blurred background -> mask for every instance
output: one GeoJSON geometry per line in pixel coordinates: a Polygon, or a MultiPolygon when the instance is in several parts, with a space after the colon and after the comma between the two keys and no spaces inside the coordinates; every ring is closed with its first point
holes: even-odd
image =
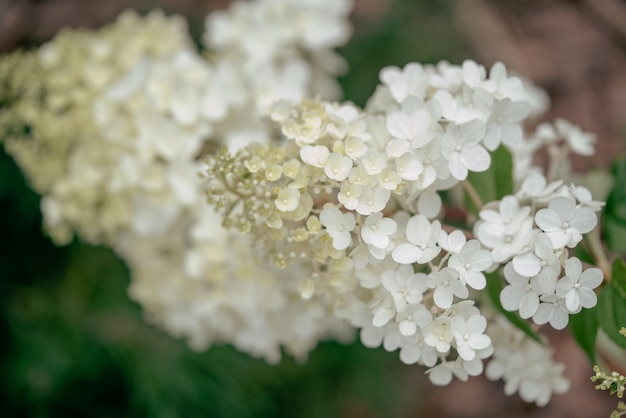
{"type": "MultiPolygon", "coordinates": [[[[0,417],[464,417],[608,417],[616,401],[592,388],[590,363],[566,333],[550,333],[558,361],[566,362],[573,389],[544,408],[524,404],[517,396],[505,397],[501,383],[473,377],[468,383],[456,382],[445,388],[431,387],[420,368],[401,365],[397,353],[366,349],[356,342],[348,346],[329,342],[321,344],[302,365],[286,357],[279,366],[271,366],[222,345],[198,354],[143,321],[140,308],[127,297],[128,270],[110,250],[75,242],[64,248],[56,248],[42,231],[38,197],[29,188],[13,161],[0,151],[0,391],[0,417]]],[[[598,135],[598,153],[592,158],[575,162],[580,170],[602,169],[626,149],[626,3],[620,0],[516,0],[498,1],[356,0],[353,16],[354,37],[340,52],[350,63],[350,73],[341,79],[346,98],[360,105],[372,94],[381,67],[416,61],[430,64],[443,59],[456,63],[471,57],[488,66],[499,60],[548,91],[553,105],[545,119],[564,117],[598,135]]],[[[133,7],[143,12],[156,7],[186,16],[196,39],[201,35],[204,15],[229,3],[224,0],[0,0],[0,53],[37,46],[54,36],[63,26],[96,28],[113,20],[124,8],[133,7]]]]}

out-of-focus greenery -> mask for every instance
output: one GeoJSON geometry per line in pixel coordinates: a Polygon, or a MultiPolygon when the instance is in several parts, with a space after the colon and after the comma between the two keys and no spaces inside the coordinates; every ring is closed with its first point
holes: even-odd
{"type": "MultiPolygon", "coordinates": [[[[396,353],[364,348],[357,342],[347,346],[334,343],[322,343],[303,366],[286,357],[279,366],[271,366],[240,353],[228,346],[214,347],[203,353],[191,352],[183,342],[171,338],[143,321],[140,308],[128,298],[126,291],[130,275],[123,263],[108,249],[91,247],[77,241],[66,248],[56,248],[42,231],[38,197],[29,188],[12,159],[1,151],[0,156],[0,334],[0,417],[274,417],[407,416],[420,400],[419,389],[410,387],[410,376],[421,371],[401,364],[396,353]]],[[[463,44],[451,26],[451,3],[403,0],[390,7],[388,16],[357,22],[354,40],[340,51],[350,62],[351,72],[341,80],[348,99],[362,105],[376,86],[379,69],[385,65],[402,65],[410,61],[433,62],[443,59],[458,63],[465,52],[463,44]]]]}

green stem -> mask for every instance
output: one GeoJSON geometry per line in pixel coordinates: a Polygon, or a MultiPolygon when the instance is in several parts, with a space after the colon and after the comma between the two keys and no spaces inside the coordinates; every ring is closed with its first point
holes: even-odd
{"type": "Polygon", "coordinates": [[[611,265],[607,257],[602,244],[600,234],[600,227],[596,226],[593,230],[586,235],[587,241],[589,245],[589,248],[595,260],[597,265],[603,272],[605,281],[610,282],[611,278],[611,265]]]}
{"type": "Polygon", "coordinates": [[[481,198],[476,190],[470,182],[466,180],[461,181],[462,186],[468,195],[472,202],[476,207],[477,211],[480,211],[484,205],[481,198]]]}

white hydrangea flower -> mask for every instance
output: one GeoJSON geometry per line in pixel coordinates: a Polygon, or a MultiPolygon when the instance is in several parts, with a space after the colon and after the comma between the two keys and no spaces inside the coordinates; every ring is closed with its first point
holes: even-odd
{"type": "Polygon", "coordinates": [[[441,149],[442,153],[448,162],[450,173],[458,180],[463,180],[467,177],[468,171],[481,172],[487,170],[491,163],[491,158],[488,152],[480,144],[484,137],[485,133],[485,126],[483,122],[478,121],[474,121],[458,126],[454,124],[450,124],[443,135],[441,149]]]}
{"type": "Polygon", "coordinates": [[[535,234],[532,246],[532,252],[525,253],[516,255],[512,261],[512,265],[516,273],[525,277],[537,277],[534,281],[538,287],[536,290],[543,294],[549,294],[554,293],[558,277],[561,271],[561,266],[559,258],[555,253],[551,241],[548,236],[543,233],[535,234]]]}
{"type": "Polygon", "coordinates": [[[424,293],[428,287],[427,280],[427,276],[423,273],[414,273],[412,268],[407,265],[399,265],[396,271],[387,270],[383,273],[381,282],[383,286],[392,296],[396,307],[398,311],[407,305],[419,303],[422,299],[424,293]]]}
{"type": "Polygon", "coordinates": [[[408,222],[406,228],[406,237],[409,243],[398,244],[392,253],[393,260],[402,264],[411,264],[417,262],[421,264],[427,263],[433,259],[440,253],[441,249],[437,244],[441,228],[439,221],[429,222],[425,216],[421,215],[414,215],[408,222]]]}
{"type": "Polygon", "coordinates": [[[408,96],[424,97],[428,86],[428,78],[422,66],[416,63],[409,63],[403,69],[393,66],[385,67],[380,72],[380,81],[389,88],[391,94],[397,103],[402,103],[408,96]]]}
{"type": "Polygon", "coordinates": [[[488,150],[493,151],[503,142],[507,145],[518,143],[523,140],[523,131],[520,123],[529,115],[531,108],[527,102],[521,101],[512,101],[508,98],[502,100],[496,101],[493,106],[488,120],[484,139],[483,143],[488,150]]]}
{"type": "Polygon", "coordinates": [[[540,406],[545,406],[554,394],[561,394],[567,391],[569,387],[569,381],[563,376],[564,364],[553,362],[551,349],[525,336],[521,330],[514,328],[504,317],[497,317],[495,321],[491,322],[488,329],[494,346],[494,355],[486,367],[486,376],[491,380],[503,379],[505,383],[504,390],[505,394],[510,395],[518,392],[520,397],[526,402],[533,402],[540,406]]]}
{"type": "Polygon", "coordinates": [[[466,319],[462,316],[456,316],[452,318],[451,325],[451,332],[455,339],[457,351],[463,360],[472,361],[476,356],[476,351],[485,349],[491,345],[491,339],[484,333],[487,326],[486,318],[480,315],[474,315],[466,319]]]}
{"type": "Polygon", "coordinates": [[[525,319],[532,317],[536,313],[539,306],[539,294],[535,286],[536,279],[533,279],[519,275],[515,270],[512,263],[508,262],[504,269],[504,275],[506,280],[509,284],[502,289],[500,296],[500,301],[504,309],[508,311],[519,311],[521,317],[525,319]]]}
{"type": "Polygon", "coordinates": [[[355,210],[358,213],[362,215],[369,215],[373,213],[382,211],[385,207],[390,198],[391,194],[389,190],[384,189],[377,186],[364,188],[359,198],[359,204],[355,210]]]}
{"type": "Polygon", "coordinates": [[[436,305],[443,309],[449,308],[452,304],[454,296],[464,299],[469,296],[469,292],[464,283],[460,280],[458,271],[452,268],[446,267],[441,270],[432,272],[428,276],[428,286],[434,289],[433,295],[433,299],[436,305]]]}
{"type": "Polygon", "coordinates": [[[417,363],[422,364],[428,367],[433,367],[436,363],[438,358],[438,354],[435,348],[427,345],[424,343],[423,338],[420,333],[416,333],[417,341],[409,343],[403,346],[400,351],[400,359],[403,363],[408,365],[417,363]]]}
{"type": "Polygon", "coordinates": [[[344,213],[334,205],[329,203],[325,205],[320,214],[319,219],[332,239],[333,247],[338,250],[344,250],[352,243],[351,233],[356,225],[355,216],[351,213],[344,213]]]}
{"type": "Polygon", "coordinates": [[[397,226],[396,222],[390,218],[384,218],[382,212],[375,212],[366,218],[361,229],[361,237],[366,244],[374,246],[375,248],[386,249],[389,245],[391,241],[390,236],[396,232],[397,226]]]}
{"type": "Polygon", "coordinates": [[[396,319],[398,323],[399,333],[406,337],[410,337],[416,334],[418,330],[422,328],[432,321],[432,314],[427,310],[425,306],[419,303],[413,303],[415,304],[406,305],[399,310],[396,319]]]}
{"type": "Polygon", "coordinates": [[[333,152],[329,154],[324,167],[324,171],[327,176],[331,179],[338,181],[342,181],[346,179],[349,175],[353,165],[353,161],[350,157],[333,152]]]}
{"type": "Polygon", "coordinates": [[[554,294],[550,295],[545,295],[540,298],[541,302],[532,317],[534,322],[540,325],[548,323],[555,329],[560,330],[565,328],[569,321],[569,312],[563,299],[554,294]]]}
{"type": "Polygon", "coordinates": [[[450,349],[454,338],[451,329],[451,318],[443,316],[439,316],[424,327],[421,331],[424,337],[424,341],[427,345],[436,349],[440,353],[447,353],[450,349]]]}
{"type": "Polygon", "coordinates": [[[387,116],[386,125],[389,132],[394,138],[407,140],[413,148],[419,148],[424,146],[434,139],[435,133],[432,129],[432,117],[422,101],[414,97],[409,97],[402,103],[402,107],[400,111],[393,111],[387,116]]]}
{"type": "Polygon", "coordinates": [[[561,196],[557,196],[550,200],[547,208],[539,210],[535,216],[535,221],[539,227],[543,230],[550,239],[555,249],[566,247],[573,248],[582,240],[582,234],[588,233],[596,226],[597,218],[595,214],[591,209],[583,207],[577,208],[575,202],[571,199],[561,196]]]}
{"type": "Polygon", "coordinates": [[[524,179],[520,188],[516,195],[519,199],[530,198],[536,201],[543,202],[549,200],[554,194],[557,189],[564,183],[559,179],[548,184],[544,175],[540,173],[531,173],[524,179]]]}
{"type": "Polygon", "coordinates": [[[565,276],[560,279],[556,287],[556,292],[557,296],[564,299],[566,308],[572,313],[577,312],[582,308],[593,308],[597,303],[597,297],[594,291],[603,281],[603,275],[602,270],[595,268],[590,268],[583,271],[581,262],[578,258],[572,257],[565,262],[565,276]]]}
{"type": "Polygon", "coordinates": [[[493,259],[489,251],[482,249],[478,240],[471,240],[464,244],[458,253],[453,254],[448,261],[448,266],[458,271],[462,283],[466,283],[471,287],[477,290],[483,289],[486,285],[486,279],[482,272],[489,268],[493,263],[493,259]]]}
{"type": "Polygon", "coordinates": [[[301,194],[297,189],[288,187],[283,189],[279,192],[275,201],[276,208],[282,212],[287,212],[295,210],[298,206],[300,200],[301,194]]]}
{"type": "Polygon", "coordinates": [[[594,146],[596,141],[595,135],[584,132],[579,127],[564,119],[559,118],[555,121],[554,125],[559,135],[564,138],[571,149],[577,154],[585,156],[590,156],[594,154],[595,150],[594,146]]]}
{"type": "Polygon", "coordinates": [[[526,206],[520,207],[519,202],[514,196],[506,196],[499,202],[497,202],[497,211],[494,203],[486,206],[479,214],[481,220],[475,224],[474,230],[476,236],[480,242],[488,248],[492,248],[492,254],[494,262],[501,263],[514,256],[527,246],[532,237],[532,219],[530,216],[530,207],[526,206]]]}
{"type": "Polygon", "coordinates": [[[426,371],[431,383],[438,386],[446,386],[451,382],[454,376],[463,381],[468,380],[468,375],[460,361],[445,361],[426,371]]]}

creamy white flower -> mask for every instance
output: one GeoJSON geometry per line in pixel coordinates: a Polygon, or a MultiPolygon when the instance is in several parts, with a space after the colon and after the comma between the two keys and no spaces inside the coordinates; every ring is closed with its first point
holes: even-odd
{"type": "Polygon", "coordinates": [[[535,235],[532,246],[532,252],[525,253],[516,255],[512,261],[513,268],[519,274],[525,277],[537,277],[534,281],[538,287],[536,290],[542,294],[549,294],[554,293],[556,286],[558,276],[561,271],[561,266],[559,258],[555,253],[551,241],[547,235],[540,233],[535,235]]]}
{"type": "Polygon", "coordinates": [[[569,311],[573,313],[577,312],[582,308],[593,308],[597,303],[597,297],[594,291],[603,281],[603,275],[602,270],[595,268],[590,268],[583,271],[581,262],[578,258],[572,257],[565,262],[565,276],[560,279],[556,287],[556,292],[557,296],[565,300],[565,305],[569,311]]]}
{"type": "Polygon", "coordinates": [[[402,264],[411,264],[417,262],[421,264],[427,263],[433,259],[440,253],[441,249],[437,244],[441,227],[439,221],[435,221],[431,224],[425,216],[421,215],[414,215],[408,222],[406,228],[406,237],[409,243],[398,244],[392,253],[393,260],[402,264]]]}
{"type": "Polygon", "coordinates": [[[454,376],[465,382],[468,378],[468,375],[460,361],[448,362],[450,361],[444,361],[444,362],[426,371],[430,381],[435,385],[440,386],[445,386],[449,384],[454,376]]]}
{"type": "Polygon", "coordinates": [[[392,112],[387,116],[386,125],[389,132],[395,139],[404,139],[410,142],[412,148],[420,148],[433,140],[435,132],[431,129],[432,118],[422,101],[414,97],[410,97],[403,102],[401,110],[392,112]]]}
{"type": "Polygon", "coordinates": [[[433,347],[440,353],[446,353],[450,350],[453,339],[454,338],[451,331],[451,318],[441,316],[436,318],[424,327],[421,332],[424,337],[424,342],[429,346],[433,347]]]}
{"type": "Polygon", "coordinates": [[[383,68],[380,72],[380,81],[387,86],[393,97],[398,103],[402,103],[408,96],[424,97],[428,84],[428,79],[421,65],[416,63],[411,63],[406,65],[403,69],[393,66],[383,68]]]}
{"type": "Polygon", "coordinates": [[[539,306],[539,294],[534,285],[533,279],[519,275],[515,270],[512,263],[510,262],[504,267],[504,275],[506,280],[509,284],[503,288],[500,294],[500,301],[504,309],[508,311],[515,311],[519,310],[520,316],[525,319],[529,318],[535,314],[539,306]]]}
{"type": "Polygon", "coordinates": [[[433,299],[436,305],[443,309],[449,308],[452,304],[454,296],[464,299],[469,296],[469,292],[464,283],[460,282],[458,270],[446,267],[441,270],[432,272],[428,276],[428,286],[434,289],[433,295],[433,299]]]}
{"type": "Polygon", "coordinates": [[[329,149],[325,146],[320,145],[312,146],[308,145],[300,148],[300,157],[304,163],[320,168],[323,168],[326,164],[329,157],[330,153],[329,149]]]}
{"type": "Polygon", "coordinates": [[[298,206],[300,200],[301,194],[298,190],[294,188],[286,187],[279,192],[275,201],[276,208],[282,212],[287,212],[295,210],[298,206]]]}
{"type": "Polygon", "coordinates": [[[414,304],[406,305],[400,309],[395,320],[398,322],[398,328],[401,334],[406,337],[410,337],[415,335],[419,329],[421,329],[426,325],[432,321],[432,315],[423,304],[415,303],[414,304]]]}
{"type": "Polygon", "coordinates": [[[384,218],[382,212],[376,212],[367,217],[361,228],[361,236],[364,242],[380,249],[384,249],[388,247],[390,242],[390,236],[395,233],[397,226],[396,222],[390,218],[384,218]]]}
{"type": "Polygon", "coordinates": [[[560,180],[553,181],[549,185],[544,175],[540,173],[532,173],[524,179],[520,188],[516,195],[519,198],[529,198],[541,202],[549,200],[554,194],[556,190],[560,187],[563,182],[560,180]]]}
{"type": "Polygon", "coordinates": [[[532,219],[530,216],[530,207],[526,206],[519,207],[519,202],[514,196],[505,196],[497,205],[497,211],[495,203],[487,205],[479,214],[481,220],[474,225],[475,234],[479,241],[488,248],[492,248],[492,255],[495,262],[501,263],[521,252],[523,248],[528,245],[532,237],[532,219]]]}
{"type": "Polygon", "coordinates": [[[595,214],[591,209],[583,207],[577,208],[575,202],[571,199],[561,196],[557,196],[550,200],[547,208],[539,210],[535,216],[535,221],[540,228],[544,231],[551,240],[555,249],[566,247],[574,248],[582,239],[582,234],[588,233],[596,226],[597,218],[595,214]]]}
{"type": "Polygon", "coordinates": [[[391,193],[389,190],[383,189],[375,185],[374,187],[364,188],[359,198],[359,204],[355,211],[362,215],[369,215],[375,212],[379,212],[383,210],[389,200],[391,193]]]}
{"type": "Polygon", "coordinates": [[[484,333],[487,326],[487,322],[484,316],[479,315],[475,315],[466,319],[461,316],[456,316],[452,318],[451,325],[451,331],[454,336],[458,354],[465,360],[470,361],[476,357],[476,351],[485,349],[491,345],[491,339],[484,333]]]}
{"type": "Polygon", "coordinates": [[[483,289],[487,283],[485,277],[482,272],[489,268],[493,263],[493,259],[489,251],[482,249],[478,240],[471,240],[464,244],[460,251],[452,255],[448,261],[448,266],[458,271],[461,282],[466,283],[471,287],[477,290],[483,289]]]}
{"type": "Polygon", "coordinates": [[[555,295],[546,295],[541,297],[541,302],[538,307],[537,311],[533,314],[532,318],[534,322],[540,325],[548,323],[555,329],[560,330],[566,327],[569,321],[569,312],[565,304],[565,300],[555,295]]]}
{"type": "Polygon", "coordinates": [[[467,177],[468,171],[481,172],[488,169],[491,162],[491,158],[488,152],[480,145],[485,133],[485,124],[479,121],[474,121],[462,125],[458,127],[456,124],[450,124],[443,135],[441,147],[442,154],[448,161],[449,170],[453,177],[459,180],[463,180],[467,177]]]}
{"type": "Polygon", "coordinates": [[[325,174],[331,179],[338,181],[342,181],[346,179],[349,175],[351,169],[353,165],[353,161],[350,157],[333,152],[328,157],[325,164],[324,169],[325,174]]]}
{"type": "Polygon", "coordinates": [[[422,299],[424,291],[428,288],[427,277],[424,273],[414,273],[412,267],[405,265],[399,265],[396,271],[389,270],[384,272],[382,276],[382,284],[386,290],[390,293],[394,301],[396,308],[398,311],[407,305],[419,303],[422,299]]]}
{"type": "Polygon", "coordinates": [[[558,118],[554,124],[559,135],[564,138],[571,149],[577,154],[586,156],[590,156],[594,154],[595,150],[594,146],[596,141],[595,135],[584,132],[579,127],[564,119],[558,118]]]}
{"type": "Polygon", "coordinates": [[[527,102],[521,101],[512,101],[508,98],[502,100],[496,101],[491,109],[491,113],[487,121],[486,133],[483,142],[486,148],[491,151],[496,150],[502,141],[506,145],[518,143],[523,140],[523,132],[521,122],[529,115],[531,108],[527,102]]]}
{"type": "Polygon", "coordinates": [[[361,194],[362,190],[362,186],[354,184],[347,182],[343,182],[340,187],[340,191],[337,195],[337,200],[344,205],[345,208],[349,210],[355,210],[359,205],[359,198],[361,194]]]}
{"type": "Polygon", "coordinates": [[[333,247],[338,250],[344,250],[350,245],[352,240],[351,235],[351,231],[355,228],[356,224],[354,215],[351,213],[344,213],[334,205],[329,203],[325,205],[320,214],[319,219],[322,225],[326,227],[326,230],[333,240],[333,247]]]}

